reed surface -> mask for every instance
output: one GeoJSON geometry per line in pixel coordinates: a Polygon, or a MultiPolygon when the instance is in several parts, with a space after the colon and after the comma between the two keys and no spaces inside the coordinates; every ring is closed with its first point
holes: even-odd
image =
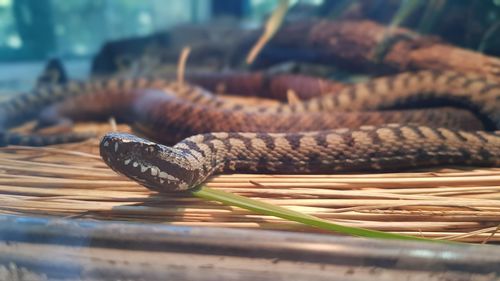
{"type": "MultiPolygon", "coordinates": [[[[330,220],[340,224],[432,238],[481,243],[500,242],[500,168],[443,168],[399,173],[373,174],[314,175],[248,175],[238,174],[217,176],[208,181],[207,186],[260,200],[330,220]]],[[[152,192],[109,169],[98,156],[98,138],[81,143],[39,148],[25,147],[7,147],[0,150],[0,212],[4,214],[90,218],[98,220],[115,220],[166,223],[176,225],[274,229],[294,231],[318,232],[320,230],[275,218],[253,214],[247,211],[197,199],[187,194],[160,194],[152,192]]],[[[78,126],[76,130],[93,130],[101,133],[109,130],[109,125],[86,124],[78,126]]],[[[127,126],[118,126],[119,131],[129,131],[127,126]]]]}

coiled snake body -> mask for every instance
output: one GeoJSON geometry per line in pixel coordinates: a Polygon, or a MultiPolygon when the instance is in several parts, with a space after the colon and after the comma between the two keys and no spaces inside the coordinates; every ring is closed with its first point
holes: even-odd
{"type": "MultiPolygon", "coordinates": [[[[100,148],[104,161],[114,169],[152,188],[160,190],[186,190],[195,187],[214,173],[233,171],[286,173],[317,173],[341,171],[397,170],[415,167],[450,164],[492,166],[500,165],[500,134],[493,131],[500,128],[500,85],[479,76],[448,72],[421,71],[376,79],[366,83],[347,86],[338,92],[289,105],[281,104],[274,106],[248,106],[215,97],[200,88],[157,80],[140,79],[133,82],[111,80],[111,81],[76,84],[42,90],[18,98],[0,107],[0,112],[5,128],[37,115],[37,107],[50,105],[57,101],[63,102],[44,110],[38,119],[47,124],[57,123],[62,117],[74,120],[103,118],[112,115],[134,126],[149,138],[166,143],[174,143],[189,136],[171,148],[132,136],[113,133],[104,137],[100,148]],[[400,106],[429,105],[433,106],[456,105],[469,110],[445,108],[418,110],[399,110],[400,106]],[[135,90],[153,87],[158,90],[135,90]],[[390,123],[399,123],[402,125],[386,125],[390,123]],[[219,131],[227,133],[209,133],[219,131]]],[[[3,144],[12,143],[13,139],[22,144],[30,142],[30,138],[3,132],[3,144]]],[[[38,137],[38,145],[64,140],[38,137]]]]}

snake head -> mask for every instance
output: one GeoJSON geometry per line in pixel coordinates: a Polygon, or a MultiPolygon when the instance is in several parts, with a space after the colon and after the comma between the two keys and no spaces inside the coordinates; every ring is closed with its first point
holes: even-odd
{"type": "Polygon", "coordinates": [[[100,154],[105,163],[115,171],[124,175],[135,181],[149,188],[160,192],[171,191],[186,191],[195,188],[199,181],[199,169],[193,166],[193,162],[184,153],[173,148],[152,142],[130,134],[120,133],[108,133],[102,139],[100,145],[100,154]]]}

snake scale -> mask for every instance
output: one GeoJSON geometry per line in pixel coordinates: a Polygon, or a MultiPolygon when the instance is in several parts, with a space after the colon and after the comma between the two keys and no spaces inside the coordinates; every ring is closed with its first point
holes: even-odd
{"type": "Polygon", "coordinates": [[[223,72],[221,73],[189,73],[186,78],[189,82],[200,86],[213,92],[222,93],[234,93],[245,96],[258,96],[264,98],[269,98],[282,101],[287,101],[287,92],[291,90],[296,94],[299,99],[304,100],[310,99],[318,96],[338,91],[346,85],[339,82],[333,81],[311,76],[296,74],[261,72],[241,73],[223,72]]]}
{"type": "MultiPolygon", "coordinates": [[[[212,174],[231,171],[286,173],[319,173],[341,171],[399,170],[414,167],[450,164],[492,166],[500,165],[500,134],[497,130],[500,126],[500,84],[479,76],[452,72],[422,71],[381,78],[345,87],[337,92],[294,104],[280,104],[273,106],[251,106],[217,97],[198,87],[178,84],[160,79],[109,80],[80,83],[73,82],[66,85],[40,89],[32,93],[20,96],[0,106],[0,115],[3,126],[3,145],[13,143],[43,145],[63,141],[64,137],[38,136],[34,144],[31,137],[21,136],[13,137],[6,129],[36,117],[42,124],[54,124],[64,120],[86,120],[103,119],[111,115],[134,126],[137,130],[153,140],[176,145],[168,147],[129,135],[113,133],[104,136],[100,148],[104,161],[114,169],[147,186],[159,190],[186,190],[195,187],[212,174]],[[466,109],[449,108],[407,109],[412,106],[452,106],[466,109]],[[402,125],[386,125],[397,122],[402,125]]],[[[81,137],[69,134],[74,139],[81,137]]]]}
{"type": "Polygon", "coordinates": [[[315,173],[401,170],[406,168],[449,164],[490,165],[500,165],[500,133],[454,131],[443,128],[433,128],[422,126],[402,126],[394,124],[379,127],[365,126],[358,129],[342,129],[300,133],[213,133],[196,135],[186,139],[170,147],[145,140],[129,134],[109,133],[101,141],[100,149],[102,158],[113,169],[152,189],[159,191],[183,191],[195,188],[213,174],[231,172],[272,173],[315,173]]]}

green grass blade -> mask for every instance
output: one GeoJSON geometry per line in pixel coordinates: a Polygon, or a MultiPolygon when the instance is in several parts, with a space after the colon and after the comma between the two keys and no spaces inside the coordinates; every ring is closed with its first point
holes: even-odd
{"type": "Polygon", "coordinates": [[[336,4],[334,9],[330,12],[328,18],[331,19],[336,19],[345,11],[354,5],[355,5],[360,1],[358,0],[340,0],[339,3],[336,4]]]}
{"type": "Polygon", "coordinates": [[[500,29],[500,20],[498,20],[495,22],[487,29],[482,38],[477,49],[479,53],[480,52],[483,53],[491,42],[490,42],[494,37],[495,39],[495,35],[498,36],[498,32],[500,29]]]}
{"type": "Polygon", "coordinates": [[[425,2],[418,0],[406,0],[402,2],[400,7],[392,19],[390,25],[391,27],[395,27],[398,26],[405,20],[414,12],[418,9],[417,8],[425,2]]]}
{"type": "Polygon", "coordinates": [[[403,0],[400,5],[399,8],[393,17],[388,27],[385,32],[384,37],[375,48],[373,54],[373,61],[377,63],[381,63],[394,44],[406,36],[401,36],[401,34],[394,36],[394,32],[396,28],[417,10],[424,2],[417,0],[403,0]]]}
{"type": "Polygon", "coordinates": [[[387,239],[412,240],[432,242],[453,243],[448,241],[436,240],[404,235],[389,233],[361,228],[342,226],[320,218],[305,214],[288,209],[238,195],[202,186],[199,190],[191,192],[196,196],[203,199],[217,201],[227,205],[235,206],[261,214],[274,216],[308,225],[322,229],[360,237],[387,239]]]}
{"type": "Polygon", "coordinates": [[[433,1],[429,1],[426,5],[424,13],[420,21],[417,29],[420,33],[427,34],[431,32],[433,27],[435,26],[438,20],[441,16],[445,10],[446,5],[447,7],[448,1],[446,0],[437,0],[433,1]]]}

